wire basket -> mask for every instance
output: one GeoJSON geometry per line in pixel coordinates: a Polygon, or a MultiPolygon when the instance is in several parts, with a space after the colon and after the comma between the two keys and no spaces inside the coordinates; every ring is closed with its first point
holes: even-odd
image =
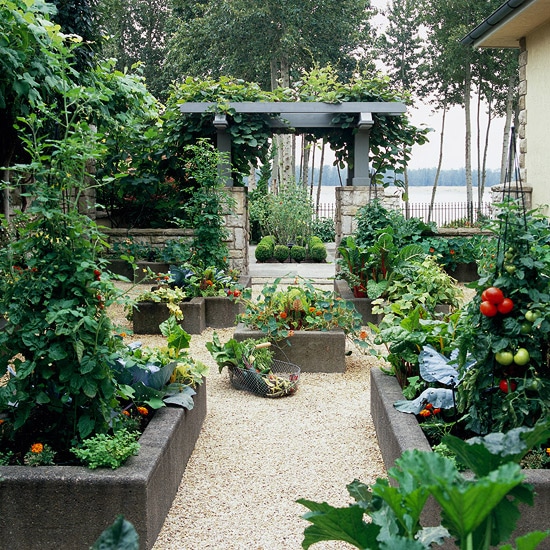
{"type": "Polygon", "coordinates": [[[294,364],[277,360],[273,360],[270,373],[266,374],[261,374],[250,368],[238,368],[234,367],[229,369],[230,382],[235,389],[248,391],[263,397],[275,398],[294,394],[297,390],[300,373],[300,368],[294,364]]]}

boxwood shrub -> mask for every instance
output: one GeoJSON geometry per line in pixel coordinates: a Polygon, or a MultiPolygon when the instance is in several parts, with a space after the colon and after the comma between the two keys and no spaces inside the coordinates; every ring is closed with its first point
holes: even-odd
{"type": "Polygon", "coordinates": [[[291,248],[290,253],[291,259],[299,263],[300,262],[304,261],[306,257],[306,248],[302,246],[298,245],[296,245],[291,248]]]}
{"type": "Polygon", "coordinates": [[[274,258],[280,262],[285,262],[289,257],[290,251],[287,245],[276,245],[274,249],[274,258]]]}

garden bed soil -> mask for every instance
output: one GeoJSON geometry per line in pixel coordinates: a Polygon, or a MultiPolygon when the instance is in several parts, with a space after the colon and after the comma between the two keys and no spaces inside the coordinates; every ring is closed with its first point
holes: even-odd
{"type": "MultiPolygon", "coordinates": [[[[274,347],[275,359],[292,363],[300,367],[302,372],[331,373],[343,373],[346,369],[346,359],[345,352],[346,336],[343,330],[323,331],[316,331],[296,330],[293,336],[277,343],[274,347]]],[[[247,328],[242,324],[238,324],[234,334],[235,340],[240,341],[252,338],[257,340],[266,337],[261,331],[247,328]]]]}
{"type": "Polygon", "coordinates": [[[141,550],[151,549],[161,529],[177,492],[180,481],[200,433],[207,410],[205,381],[196,391],[193,410],[169,407],[157,411],[141,437],[139,454],[128,459],[125,465],[115,470],[107,469],[92,470],[82,466],[0,466],[0,550],[56,550],[63,548],[74,550],[88,550],[102,532],[121,514],[134,525],[139,535],[141,550]]]}
{"type": "MultiPolygon", "coordinates": [[[[406,450],[415,449],[426,451],[432,450],[415,416],[397,411],[393,405],[396,401],[403,399],[402,391],[395,377],[384,374],[379,368],[371,368],[371,414],[375,428],[382,456],[386,469],[392,468],[396,459],[406,450]]],[[[513,538],[535,530],[550,530],[550,470],[525,470],[526,477],[525,481],[534,486],[535,494],[534,506],[520,505],[522,515],[513,538]]],[[[425,526],[440,525],[440,509],[432,500],[425,509],[422,518],[422,524],[425,526]]],[[[550,550],[550,541],[546,540],[536,548],[543,550],[550,550]]],[[[442,548],[454,548],[454,545],[447,545],[442,548]]]]}
{"type": "Polygon", "coordinates": [[[338,279],[334,279],[334,290],[335,294],[345,300],[353,303],[356,309],[361,316],[365,325],[369,323],[377,324],[381,321],[382,315],[372,313],[372,301],[368,298],[359,298],[355,296],[347,281],[338,279]]]}

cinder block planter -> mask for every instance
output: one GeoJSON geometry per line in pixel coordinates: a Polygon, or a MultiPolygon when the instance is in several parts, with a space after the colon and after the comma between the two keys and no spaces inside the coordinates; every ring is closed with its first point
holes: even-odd
{"type": "Polygon", "coordinates": [[[445,270],[451,277],[455,278],[458,282],[465,283],[471,282],[479,279],[477,264],[474,261],[469,263],[457,264],[454,268],[446,267],[445,270]]]}
{"type": "MultiPolygon", "coordinates": [[[[139,302],[133,310],[133,329],[135,334],[161,334],[159,325],[169,318],[169,311],[166,303],[148,302],[139,302]]],[[[183,318],[179,323],[185,331],[191,334],[200,334],[206,327],[206,311],[205,298],[198,297],[193,298],[189,301],[180,303],[179,306],[183,313],[183,318]]]]}
{"type": "MultiPolygon", "coordinates": [[[[379,368],[372,368],[371,373],[371,413],[384,463],[387,469],[393,466],[395,461],[405,450],[412,449],[431,451],[431,447],[414,415],[402,413],[396,410],[393,405],[398,400],[403,399],[401,389],[395,377],[386,375],[379,368]]],[[[521,518],[518,522],[518,530],[513,534],[513,538],[535,530],[545,530],[550,529],[550,470],[525,470],[526,482],[534,485],[535,493],[534,507],[521,505],[521,518]]],[[[440,510],[433,501],[424,511],[423,522],[424,526],[439,525],[440,510]]],[[[544,549],[550,549],[550,541],[546,540],[537,548],[544,549]]],[[[444,546],[447,548],[455,546],[444,546]]]]}
{"type": "Polygon", "coordinates": [[[336,279],[334,281],[334,291],[337,296],[339,296],[345,300],[352,302],[355,306],[356,310],[361,314],[364,324],[370,323],[377,324],[381,321],[382,315],[372,313],[372,301],[368,298],[361,298],[355,297],[347,281],[336,279]]]}
{"type": "MultiPolygon", "coordinates": [[[[342,330],[326,331],[313,331],[297,330],[291,338],[278,342],[275,348],[275,359],[292,363],[300,367],[302,372],[344,373],[346,369],[345,350],[346,335],[342,330]]],[[[238,324],[233,337],[239,342],[249,338],[256,339],[264,338],[264,334],[260,331],[247,328],[242,324],[238,324]]]]}
{"type": "Polygon", "coordinates": [[[152,548],[171,506],[189,458],[198,439],[207,410],[205,382],[197,390],[194,408],[190,411],[180,408],[163,408],[156,413],[140,439],[141,448],[138,455],[129,459],[122,468],[93,470],[77,466],[4,466],[0,467],[0,550],[88,550],[105,528],[112,524],[117,515],[122,514],[135,526],[140,538],[140,550],[152,548]]]}
{"type": "MultiPolygon", "coordinates": [[[[205,297],[206,319],[206,326],[214,328],[227,328],[235,326],[237,315],[242,312],[244,308],[227,297],[220,296],[214,297],[205,297]]],[[[251,287],[251,277],[247,275],[239,277],[238,284],[244,288],[251,287]]]]}

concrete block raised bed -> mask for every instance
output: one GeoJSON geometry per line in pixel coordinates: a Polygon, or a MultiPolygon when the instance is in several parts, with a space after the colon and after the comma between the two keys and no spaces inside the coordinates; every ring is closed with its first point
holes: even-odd
{"type": "Polygon", "coordinates": [[[78,466],[0,466],[0,550],[88,550],[102,532],[121,514],[135,526],[140,538],[140,550],[149,550],[156,540],[176,494],[184,471],[200,433],[207,410],[205,382],[197,390],[192,411],[171,407],[158,410],[140,438],[141,447],[138,455],[130,458],[122,468],[93,470],[78,466]]]}
{"type": "Polygon", "coordinates": [[[382,317],[381,315],[372,313],[372,304],[370,299],[366,298],[361,298],[355,297],[347,281],[336,279],[334,281],[334,291],[337,296],[339,296],[345,300],[353,303],[356,309],[361,315],[363,319],[363,323],[366,325],[368,323],[378,324],[382,317]]]}
{"type": "Polygon", "coordinates": [[[136,263],[137,267],[133,271],[131,264],[124,260],[109,260],[108,269],[114,274],[123,276],[134,282],[146,284],[154,283],[156,279],[146,276],[146,271],[149,267],[155,274],[162,273],[164,274],[169,272],[169,264],[161,262],[150,262],[140,261],[136,263]]]}
{"type": "MultiPolygon", "coordinates": [[[[384,463],[387,469],[393,466],[395,461],[405,450],[412,449],[431,451],[431,447],[414,415],[402,413],[396,410],[393,405],[395,401],[403,399],[401,389],[395,377],[386,375],[379,368],[372,368],[371,373],[371,413],[384,463]]],[[[533,507],[521,505],[521,518],[518,522],[518,530],[513,534],[513,538],[535,530],[550,530],[550,470],[525,470],[526,482],[533,485],[536,493],[533,507]]],[[[433,501],[425,508],[423,518],[423,526],[439,525],[440,510],[433,501]]],[[[550,541],[546,540],[538,548],[545,550],[550,549],[550,541]]],[[[446,545],[445,548],[454,548],[454,545],[446,545]]]]}
{"type": "Polygon", "coordinates": [[[445,270],[451,277],[455,278],[458,282],[462,283],[466,283],[474,281],[479,279],[478,268],[476,262],[472,262],[468,263],[457,264],[454,268],[445,268],[445,270]]]}
{"type": "MultiPolygon", "coordinates": [[[[313,331],[297,330],[292,337],[279,342],[275,347],[275,359],[292,363],[300,367],[302,372],[314,372],[341,373],[346,371],[345,350],[346,335],[342,330],[326,331],[313,331]]],[[[263,338],[264,334],[260,331],[247,328],[242,324],[238,324],[233,337],[239,342],[250,338],[255,339],[263,338]]]]}
{"type": "MultiPolygon", "coordinates": [[[[150,302],[139,302],[133,309],[133,329],[135,334],[160,334],[160,324],[167,320],[170,314],[166,303],[150,302]]],[[[193,298],[189,301],[180,303],[179,306],[183,313],[183,318],[179,323],[185,331],[191,334],[199,334],[206,329],[206,309],[205,298],[198,297],[193,298]]]]}

